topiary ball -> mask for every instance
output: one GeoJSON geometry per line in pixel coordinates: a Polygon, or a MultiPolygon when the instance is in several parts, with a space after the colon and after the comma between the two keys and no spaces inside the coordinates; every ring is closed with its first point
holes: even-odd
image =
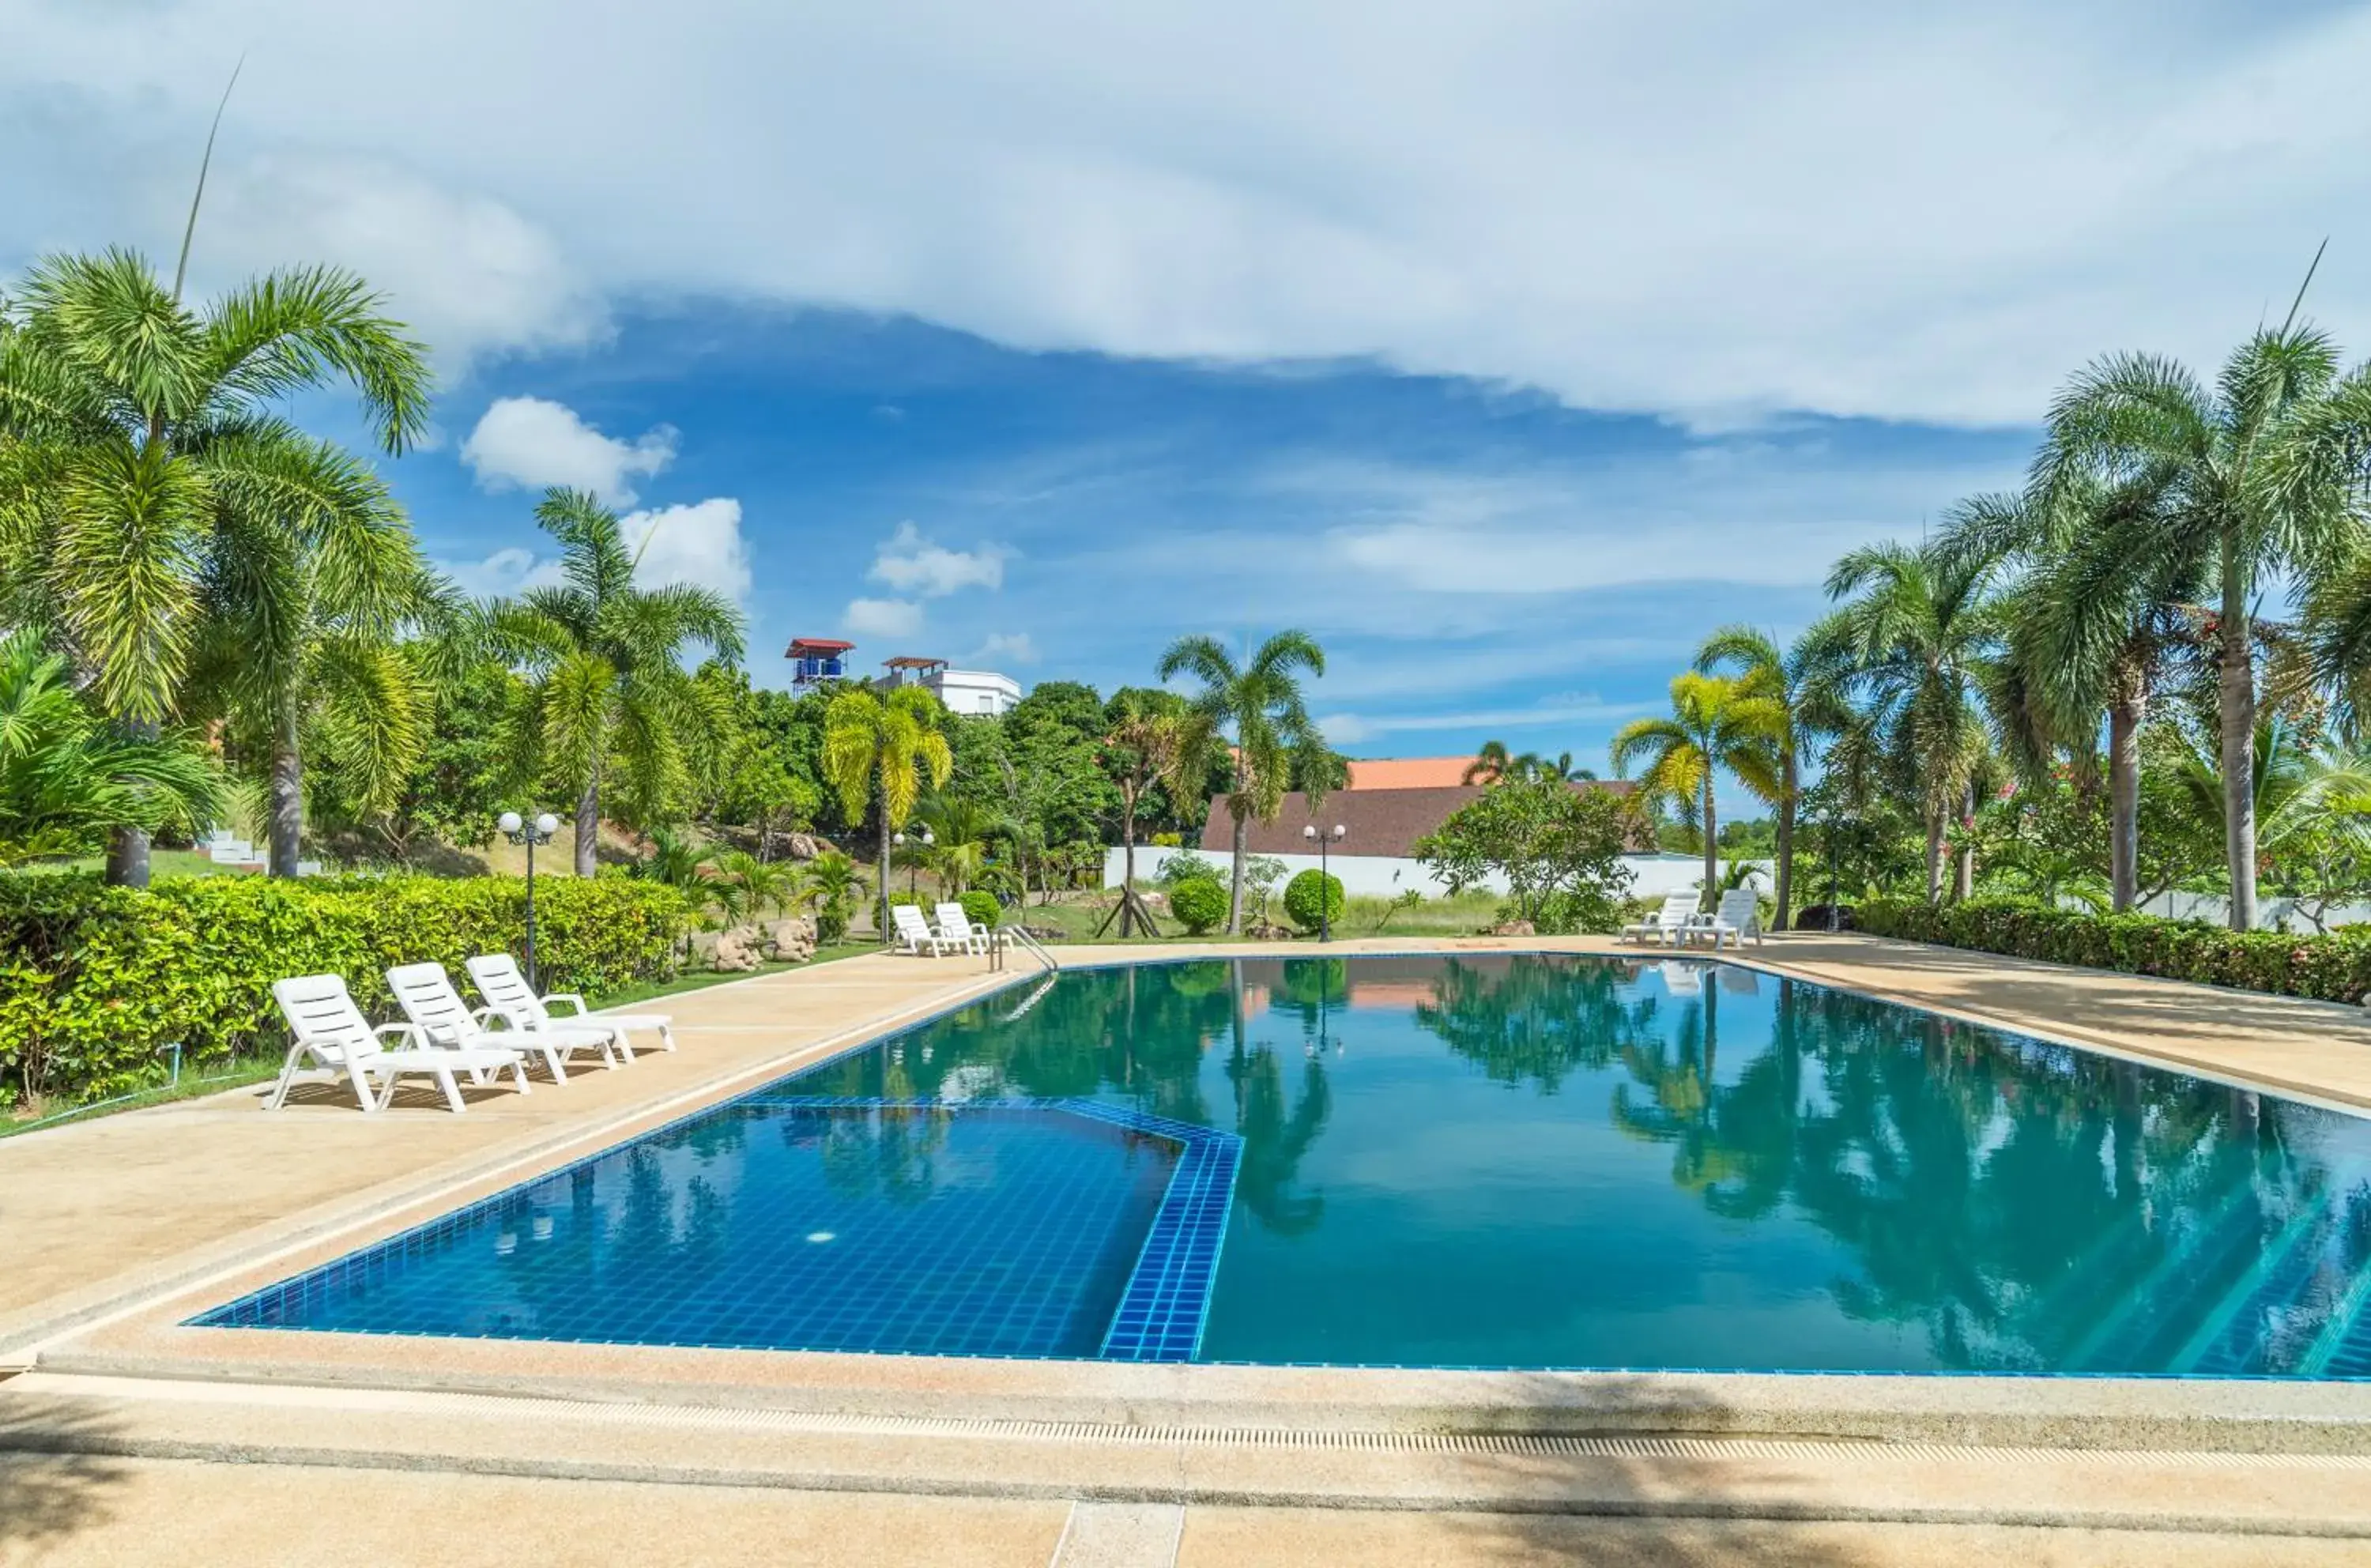
{"type": "Polygon", "coordinates": [[[991,930],[1000,924],[1002,911],[1000,903],[993,894],[983,891],[974,890],[962,894],[959,901],[967,921],[976,928],[991,930]]]}
{"type": "Polygon", "coordinates": [[[1202,934],[1215,928],[1225,918],[1228,898],[1227,891],[1214,879],[1197,877],[1186,880],[1169,890],[1170,911],[1194,934],[1202,934]]]}
{"type": "Polygon", "coordinates": [[[1309,869],[1294,876],[1286,887],[1283,902],[1287,917],[1304,932],[1318,932],[1322,925],[1339,922],[1345,910],[1346,894],[1340,879],[1309,869]]]}

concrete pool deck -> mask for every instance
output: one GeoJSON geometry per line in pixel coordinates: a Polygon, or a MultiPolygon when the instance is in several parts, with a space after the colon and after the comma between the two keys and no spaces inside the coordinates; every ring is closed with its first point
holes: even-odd
{"type": "MultiPolygon", "coordinates": [[[[490,1486],[716,1488],[718,1446],[740,1444],[732,1485],[830,1492],[958,1494],[983,1506],[977,1546],[931,1558],[911,1534],[912,1561],[1008,1561],[1000,1542],[1041,1563],[1071,1521],[1064,1497],[1122,1509],[1179,1505],[1208,1528],[1173,1528],[1162,1561],[1263,1561],[1258,1551],[1197,1557],[1193,1540],[1244,1542],[1250,1520],[1306,1533],[1310,1551],[1432,1551],[1418,1528],[1289,1521],[1292,1510],[1430,1506],[1449,1516],[1632,1512],[1834,1520],[1836,1529],[1988,1528],[2013,1522],[2061,1530],[2309,1528],[2326,1537],[2371,1534],[2371,1386],[2267,1382],[1503,1374],[950,1361],[184,1329],[181,1317],[1018,979],[972,958],[920,959],[859,958],[665,998],[684,1049],[532,1091],[479,1090],[461,1117],[410,1088],[388,1116],[359,1115],[348,1092],[316,1088],[266,1116],[255,1088],[0,1140],[0,1360],[39,1369],[0,1386],[0,1458],[55,1449],[46,1465],[121,1464],[131,1496],[169,1495],[183,1466],[211,1458],[388,1470],[446,1468],[490,1486]],[[468,1432],[520,1421],[507,1406],[380,1408],[373,1400],[548,1400],[547,1412],[586,1411],[597,1441],[541,1420],[469,1449],[468,1432]],[[1648,1432],[1709,1446],[1700,1454],[1559,1450],[1552,1443],[1648,1432]],[[2016,1455],[2055,1445],[2119,1452],[2122,1469],[2017,1465],[2016,1455]],[[689,1409],[688,1426],[609,1431],[598,1411],[689,1409]],[[1887,1443],[1891,1470],[1872,1481],[1841,1445],[1887,1443]],[[1476,1457],[1441,1434],[1500,1433],[1510,1447],[1476,1457]],[[213,1402],[170,1396],[200,1378],[226,1396],[213,1402]],[[1955,1468],[1993,1477],[1991,1488],[1944,1485],[1955,1468]]],[[[1803,934],[1745,950],[1743,963],[2284,1094],[2371,1109],[2371,1014],[2346,1009],[1859,938],[1803,934]]],[[[1096,964],[1167,957],[1310,957],[1309,946],[1177,944],[1058,950],[1065,963],[1096,964]]],[[[1382,940],[1337,942],[1335,953],[1615,950],[1604,940],[1382,940]]],[[[1091,1514],[1085,1537],[1135,1539],[1122,1516],[1091,1514]]]]}

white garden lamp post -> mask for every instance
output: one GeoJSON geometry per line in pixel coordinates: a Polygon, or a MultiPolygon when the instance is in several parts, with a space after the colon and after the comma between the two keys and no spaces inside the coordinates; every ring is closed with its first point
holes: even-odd
{"type": "Polygon", "coordinates": [[[515,811],[504,811],[498,818],[497,826],[512,842],[525,846],[526,853],[526,893],[525,968],[530,988],[539,988],[535,947],[535,847],[550,841],[559,824],[556,816],[549,813],[540,813],[529,824],[515,811]]]}
{"type": "Polygon", "coordinates": [[[1320,850],[1321,867],[1320,902],[1321,922],[1321,942],[1330,942],[1330,877],[1327,870],[1329,843],[1342,841],[1347,836],[1347,827],[1337,823],[1324,835],[1313,824],[1303,826],[1304,840],[1316,842],[1320,850]]]}

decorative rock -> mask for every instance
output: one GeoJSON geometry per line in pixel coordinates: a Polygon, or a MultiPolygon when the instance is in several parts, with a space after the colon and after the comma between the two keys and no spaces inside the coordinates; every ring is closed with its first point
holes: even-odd
{"type": "Polygon", "coordinates": [[[766,931],[769,954],[775,961],[804,963],[813,958],[817,943],[815,928],[812,920],[804,917],[772,923],[766,931]]]}
{"type": "Polygon", "coordinates": [[[688,934],[688,945],[690,961],[696,966],[705,966],[713,959],[720,940],[720,933],[708,930],[696,930],[688,934]]]}
{"type": "Polygon", "coordinates": [[[832,847],[827,842],[812,835],[792,833],[781,836],[780,843],[789,858],[799,860],[814,860],[832,847]]]}
{"type": "Polygon", "coordinates": [[[718,938],[712,960],[712,968],[719,973],[755,971],[760,964],[760,937],[756,927],[738,927],[724,932],[718,938]]]}
{"type": "Polygon", "coordinates": [[[1533,923],[1528,920],[1518,919],[1502,923],[1490,928],[1488,934],[1502,937],[1531,937],[1536,934],[1533,923]]]}

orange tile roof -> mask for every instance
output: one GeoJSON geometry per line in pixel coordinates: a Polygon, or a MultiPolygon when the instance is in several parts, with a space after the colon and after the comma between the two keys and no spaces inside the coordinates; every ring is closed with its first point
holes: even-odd
{"type": "Polygon", "coordinates": [[[1465,771],[1475,760],[1472,755],[1440,757],[1374,759],[1352,759],[1347,787],[1351,789],[1412,789],[1454,787],[1465,784],[1465,771]]]}

